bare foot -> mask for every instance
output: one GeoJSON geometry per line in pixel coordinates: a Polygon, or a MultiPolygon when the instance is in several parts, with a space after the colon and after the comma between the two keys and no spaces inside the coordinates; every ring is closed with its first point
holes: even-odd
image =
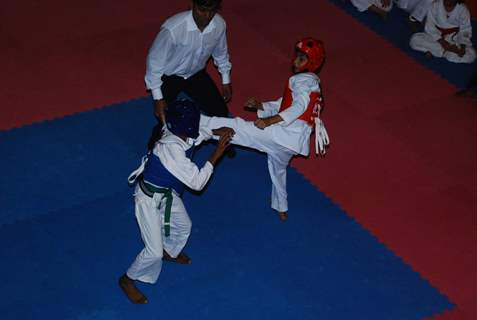
{"type": "Polygon", "coordinates": [[[279,217],[281,221],[286,221],[288,219],[288,215],[287,212],[278,212],[279,217]]]}
{"type": "Polygon", "coordinates": [[[163,254],[163,260],[167,261],[174,262],[181,264],[191,264],[191,258],[186,255],[186,254],[182,252],[175,258],[171,257],[164,249],[163,254]]]}
{"type": "Polygon", "coordinates": [[[131,279],[125,274],[119,278],[119,285],[120,287],[132,303],[137,304],[147,304],[148,302],[147,298],[144,296],[140,290],[136,288],[134,281],[134,280],[131,279]]]}

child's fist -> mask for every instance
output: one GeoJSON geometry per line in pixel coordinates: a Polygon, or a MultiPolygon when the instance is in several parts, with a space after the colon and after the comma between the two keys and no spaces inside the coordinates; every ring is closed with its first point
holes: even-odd
{"type": "Polygon", "coordinates": [[[263,106],[262,103],[255,98],[253,96],[246,101],[244,105],[246,109],[250,109],[257,110],[255,109],[263,110],[263,106]]]}
{"type": "Polygon", "coordinates": [[[220,137],[217,144],[216,151],[220,153],[220,155],[222,155],[226,148],[229,146],[231,138],[229,135],[224,135],[220,137]]]}
{"type": "Polygon", "coordinates": [[[255,122],[254,123],[256,127],[262,129],[262,130],[268,126],[268,124],[266,120],[267,119],[258,118],[260,119],[255,120],[255,122]]]}

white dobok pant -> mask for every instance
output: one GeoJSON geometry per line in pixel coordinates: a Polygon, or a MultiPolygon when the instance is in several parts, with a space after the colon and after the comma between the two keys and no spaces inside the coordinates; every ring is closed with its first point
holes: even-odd
{"type": "Polygon", "coordinates": [[[234,129],[235,133],[231,143],[242,146],[252,148],[267,154],[268,158],[268,168],[272,183],[271,202],[271,207],[275,210],[282,212],[288,211],[287,193],[286,189],[287,171],[287,167],[295,152],[283,146],[275,141],[267,128],[263,130],[256,127],[253,122],[244,120],[240,118],[202,117],[201,124],[211,130],[223,127],[228,127],[234,129]]]}
{"type": "Polygon", "coordinates": [[[431,5],[433,1],[434,0],[398,0],[400,1],[396,1],[398,7],[399,7],[406,11],[414,18],[420,22],[423,22],[431,5]]]}
{"type": "Polygon", "coordinates": [[[472,63],[476,58],[476,53],[473,47],[466,46],[465,54],[461,57],[454,53],[453,52],[445,51],[442,47],[437,41],[432,38],[432,36],[424,32],[420,32],[413,35],[410,40],[410,45],[412,49],[422,52],[429,52],[435,57],[444,58],[451,62],[458,63],[472,63]]]}
{"type": "Polygon", "coordinates": [[[384,7],[381,1],[382,0],[351,0],[351,3],[357,8],[359,12],[363,12],[373,5],[387,12],[391,11],[391,10],[393,6],[393,2],[391,1],[389,6],[388,7],[384,7]]]}
{"type": "Polygon", "coordinates": [[[162,266],[163,248],[171,257],[177,257],[187,243],[191,230],[191,221],[181,199],[174,191],[171,211],[170,224],[170,233],[169,237],[165,237],[163,228],[166,199],[162,199],[163,194],[155,193],[152,198],[143,193],[138,184],[135,190],[135,213],[137,222],[140,229],[142,239],[145,247],[137,256],[135,260],[127,271],[127,276],[132,279],[152,284],[156,282],[161,271],[162,266]]]}

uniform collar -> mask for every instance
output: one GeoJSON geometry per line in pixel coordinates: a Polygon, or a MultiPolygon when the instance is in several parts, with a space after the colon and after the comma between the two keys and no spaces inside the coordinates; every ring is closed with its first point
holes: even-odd
{"type": "Polygon", "coordinates": [[[163,132],[163,135],[160,140],[160,143],[164,144],[175,143],[180,145],[184,150],[188,150],[190,148],[194,145],[194,140],[193,138],[191,142],[183,140],[179,137],[175,135],[166,128],[165,128],[163,132]]]}
{"type": "MultiPolygon", "coordinates": [[[[193,10],[190,10],[186,18],[187,27],[187,31],[196,31],[200,32],[193,18],[192,11],[193,10]]],[[[214,17],[203,31],[202,33],[208,33],[215,29],[215,15],[214,17]]]]}
{"type": "Polygon", "coordinates": [[[456,15],[458,11],[458,7],[462,5],[459,3],[457,3],[455,7],[449,12],[445,9],[444,2],[445,1],[441,0],[440,3],[440,9],[443,14],[445,14],[446,17],[449,18],[454,15],[456,15]]]}

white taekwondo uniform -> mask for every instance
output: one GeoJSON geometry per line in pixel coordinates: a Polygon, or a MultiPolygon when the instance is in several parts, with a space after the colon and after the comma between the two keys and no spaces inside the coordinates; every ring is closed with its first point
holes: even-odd
{"type": "MultiPolygon", "coordinates": [[[[137,170],[133,172],[128,180],[132,184],[140,174],[144,174],[144,181],[150,185],[159,188],[165,187],[155,184],[155,176],[165,177],[170,173],[170,179],[178,179],[174,183],[179,186],[172,189],[172,204],[170,218],[170,236],[165,232],[167,221],[165,221],[166,199],[161,193],[154,193],[153,197],[148,196],[143,190],[138,182],[135,189],[135,213],[145,247],[137,256],[127,272],[127,276],[132,279],[148,283],[156,283],[161,270],[163,249],[172,257],[176,257],[181,252],[189,237],[191,229],[191,221],[183,204],[179,190],[184,185],[194,190],[201,190],[207,183],[213,172],[213,166],[209,161],[200,169],[189,159],[194,140],[186,142],[177,136],[165,130],[163,136],[155,145],[152,151],[137,170]]],[[[196,141],[207,140],[211,136],[206,136],[202,133],[196,141]]]]}
{"type": "Polygon", "coordinates": [[[351,3],[357,8],[359,12],[363,12],[373,5],[387,12],[391,11],[393,4],[392,0],[390,2],[389,6],[385,7],[382,3],[381,0],[351,0],[351,3]]]}
{"type": "Polygon", "coordinates": [[[429,52],[436,57],[443,57],[452,62],[459,63],[472,63],[476,57],[476,53],[471,41],[472,33],[470,14],[466,6],[458,3],[451,12],[447,12],[445,8],[442,0],[436,0],[431,6],[428,12],[425,27],[425,32],[415,33],[410,40],[410,46],[415,50],[423,52],[429,52]],[[465,45],[465,54],[461,57],[453,52],[446,51],[437,41],[442,38],[451,44],[459,46],[465,45]],[[442,30],[448,29],[457,28],[456,31],[446,34],[442,30]]]}
{"type": "Polygon", "coordinates": [[[269,173],[272,181],[271,207],[280,212],[288,212],[288,206],[286,186],[286,169],[293,155],[300,154],[306,157],[309,153],[310,135],[312,133],[318,104],[321,103],[321,93],[319,77],[313,73],[306,72],[297,74],[289,78],[284,97],[277,100],[263,103],[263,110],[257,110],[258,118],[264,118],[279,114],[283,120],[262,130],[256,127],[252,121],[246,121],[240,118],[226,118],[201,116],[201,128],[210,131],[222,127],[230,127],[236,131],[231,143],[255,149],[267,153],[269,173]],[[309,119],[304,120],[305,115],[309,119]]]}
{"type": "Polygon", "coordinates": [[[398,0],[396,1],[395,1],[397,6],[402,9],[409,13],[412,17],[420,22],[423,22],[425,18],[430,7],[434,0],[398,0]]]}

